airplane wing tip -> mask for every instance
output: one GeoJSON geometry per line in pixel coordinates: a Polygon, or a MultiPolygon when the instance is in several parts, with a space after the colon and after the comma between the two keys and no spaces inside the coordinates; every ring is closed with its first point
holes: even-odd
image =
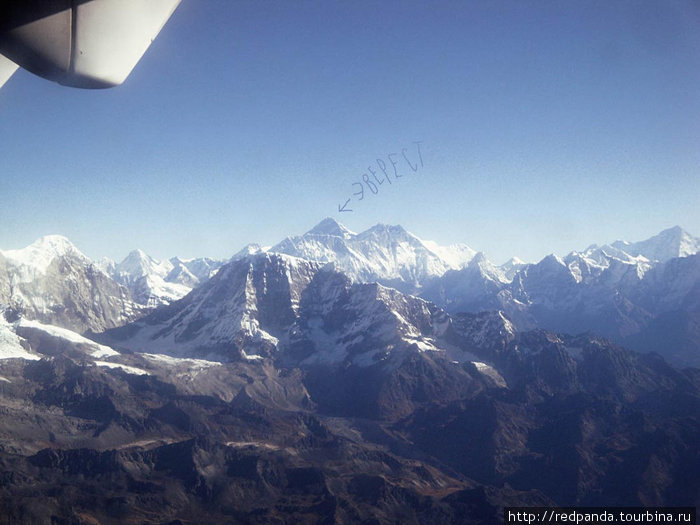
{"type": "Polygon", "coordinates": [[[2,55],[0,55],[0,89],[4,85],[15,72],[19,67],[18,65],[9,59],[2,55]]]}

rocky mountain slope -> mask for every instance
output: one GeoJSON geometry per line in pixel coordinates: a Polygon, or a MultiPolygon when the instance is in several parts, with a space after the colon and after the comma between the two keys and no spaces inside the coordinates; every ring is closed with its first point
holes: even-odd
{"type": "MultiPolygon", "coordinates": [[[[113,349],[40,324],[18,320],[16,329],[35,359],[0,359],[0,430],[1,514],[5,519],[33,523],[62,520],[84,523],[248,522],[331,523],[371,520],[408,523],[499,523],[503,505],[697,505],[700,501],[700,458],[696,445],[700,432],[700,375],[697,370],[676,371],[657,356],[635,354],[592,336],[571,337],[542,331],[518,332],[502,313],[461,314],[453,318],[432,304],[377,285],[352,283],[341,274],[319,270],[307,284],[285,339],[268,355],[253,360],[231,353],[225,362],[113,349]]],[[[247,269],[261,263],[266,277],[287,274],[283,260],[264,255],[247,269]]],[[[203,303],[214,299],[216,279],[203,303]]]]}

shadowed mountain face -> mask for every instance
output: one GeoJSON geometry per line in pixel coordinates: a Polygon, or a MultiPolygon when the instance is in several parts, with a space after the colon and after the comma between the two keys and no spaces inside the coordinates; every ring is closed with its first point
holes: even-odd
{"type": "MultiPolygon", "coordinates": [[[[700,501],[700,371],[674,368],[657,355],[632,352],[590,333],[575,336],[519,326],[551,311],[572,324],[594,311],[613,326],[640,326],[638,312],[671,312],[653,315],[642,331],[659,323],[677,324],[694,333],[694,255],[653,263],[617,262],[598,251],[564,260],[552,256],[535,265],[512,263],[506,272],[477,254],[465,266],[440,278],[445,298],[471,294],[511,308],[475,313],[453,313],[434,303],[375,282],[361,282],[331,264],[260,250],[247,250],[182,298],[91,339],[53,324],[58,317],[38,318],[37,310],[4,309],[0,327],[0,523],[499,523],[504,505],[698,505],[700,501]],[[622,298],[597,304],[598,291],[616,288],[622,298]],[[462,275],[483,283],[461,283],[462,275]]],[[[63,248],[61,257],[24,267],[36,272],[24,282],[35,282],[69,260],[82,269],[81,257],[63,248]]],[[[64,326],[79,327],[79,313],[89,306],[66,302],[64,326]]],[[[310,235],[352,236],[327,221],[310,235]]],[[[23,288],[28,304],[40,304],[29,288],[23,288]]],[[[657,340],[681,349],[683,341],[657,340]]],[[[18,280],[8,280],[15,298],[18,280]]],[[[21,257],[10,252],[13,269],[21,257]]]]}
{"type": "Polygon", "coordinates": [[[159,309],[135,323],[108,332],[103,339],[131,350],[154,351],[189,357],[208,357],[223,360],[234,360],[251,356],[270,356],[295,319],[303,293],[320,268],[319,264],[281,255],[261,253],[228,263],[214,277],[181,300],[159,309]]]}
{"type": "Polygon", "coordinates": [[[410,452],[406,443],[385,427],[383,421],[330,417],[317,409],[304,386],[303,372],[277,369],[269,362],[235,363],[207,367],[185,374],[186,362],[159,363],[141,358],[139,364],[147,374],[138,375],[99,366],[84,366],[70,358],[56,358],[34,362],[4,362],[2,400],[8,423],[2,426],[0,465],[4,481],[0,491],[0,509],[5,520],[42,524],[54,518],[77,522],[122,523],[164,523],[176,519],[199,523],[243,522],[260,523],[282,522],[317,523],[359,522],[363,520],[462,523],[466,516],[474,523],[496,523],[503,502],[545,504],[551,501],[542,492],[498,488],[478,483],[445,467],[417,450],[410,452]]]}
{"type": "MultiPolygon", "coordinates": [[[[184,522],[359,522],[366,520],[413,523],[497,523],[503,505],[683,505],[698,504],[700,456],[696,445],[700,434],[700,375],[697,370],[677,371],[657,357],[635,354],[588,336],[568,337],[540,331],[513,333],[502,314],[440,319],[448,324],[443,335],[452,352],[471,358],[458,363],[442,351],[421,351],[410,347],[370,364],[348,360],[283,366],[271,358],[220,363],[142,354],[121,355],[94,361],[77,347],[64,342],[63,355],[35,361],[9,360],[0,361],[0,399],[5,416],[0,431],[0,468],[5,482],[0,490],[3,516],[28,523],[42,523],[54,517],[69,520],[162,523],[178,519],[184,522]]],[[[39,340],[38,350],[51,351],[52,342],[39,340]]]]}

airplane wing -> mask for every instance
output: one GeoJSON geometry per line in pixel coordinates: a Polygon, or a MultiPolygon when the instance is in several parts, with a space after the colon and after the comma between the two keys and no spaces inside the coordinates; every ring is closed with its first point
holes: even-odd
{"type": "Polygon", "coordinates": [[[10,60],[0,54],[0,88],[5,84],[18,68],[19,66],[10,60]]]}
{"type": "Polygon", "coordinates": [[[0,87],[14,71],[7,74],[12,63],[42,77],[68,86],[84,88],[109,88],[123,83],[182,0],[6,0],[0,4],[0,54],[4,55],[0,60],[0,87]]]}

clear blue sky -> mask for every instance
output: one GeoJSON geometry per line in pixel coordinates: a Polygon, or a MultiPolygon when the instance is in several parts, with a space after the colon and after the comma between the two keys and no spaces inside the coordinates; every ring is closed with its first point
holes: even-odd
{"type": "Polygon", "coordinates": [[[302,233],[328,215],[357,231],[379,222],[403,225],[418,236],[444,243],[465,242],[498,263],[513,255],[530,260],[617,239],[640,240],[676,224],[700,235],[700,3],[692,1],[624,1],[338,2],[185,0],[124,85],[104,92],[65,88],[20,71],[0,90],[0,249],[21,248],[43,234],[63,233],[89,256],[120,259],[137,246],[157,257],[230,256],[248,242],[271,244],[288,235],[302,233]],[[420,140],[424,165],[348,206],[353,212],[338,214],[338,206],[351,197],[368,166],[414,144],[420,140]]]}

